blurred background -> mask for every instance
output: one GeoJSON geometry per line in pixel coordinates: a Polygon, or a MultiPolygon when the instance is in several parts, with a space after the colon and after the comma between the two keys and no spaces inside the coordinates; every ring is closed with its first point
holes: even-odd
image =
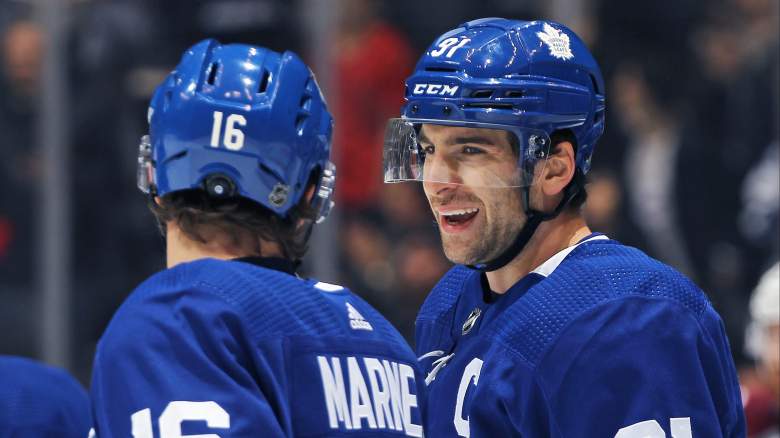
{"type": "Polygon", "coordinates": [[[314,243],[304,267],[306,274],[350,287],[382,311],[411,342],[415,314],[429,290],[450,265],[441,253],[437,232],[418,184],[382,185],[380,167],[383,130],[387,119],[399,114],[404,82],[418,56],[437,35],[469,19],[492,16],[521,19],[548,18],[565,23],[585,39],[600,62],[607,83],[608,129],[596,150],[586,209],[592,228],[644,251],[686,273],[707,292],[725,322],[735,359],[746,381],[762,386],[761,355],[747,352],[745,330],[757,318],[748,305],[763,273],[778,260],[780,192],[778,0],[658,0],[651,2],[592,0],[373,1],[369,0],[0,0],[0,188],[0,354],[26,355],[68,368],[83,382],[88,382],[95,344],[116,308],[138,283],[164,266],[164,243],[134,183],[137,143],[146,130],[146,106],[151,93],[187,47],[205,37],[296,51],[315,69],[336,119],[334,153],[339,172],[336,214],[315,233],[314,243]]]}

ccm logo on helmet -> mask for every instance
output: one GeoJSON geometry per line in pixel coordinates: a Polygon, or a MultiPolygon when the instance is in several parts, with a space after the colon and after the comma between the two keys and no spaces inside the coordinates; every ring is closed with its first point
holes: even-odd
{"type": "Polygon", "coordinates": [[[419,83],[414,85],[413,92],[414,95],[444,95],[455,96],[459,86],[451,86],[444,84],[431,84],[419,83]]]}

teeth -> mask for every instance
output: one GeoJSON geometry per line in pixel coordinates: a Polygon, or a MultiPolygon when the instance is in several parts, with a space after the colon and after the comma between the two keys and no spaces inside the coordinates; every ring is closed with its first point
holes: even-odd
{"type": "Polygon", "coordinates": [[[445,212],[440,212],[441,215],[446,217],[453,216],[461,215],[465,215],[478,212],[479,210],[480,209],[472,208],[465,208],[467,209],[452,210],[445,212]]]}

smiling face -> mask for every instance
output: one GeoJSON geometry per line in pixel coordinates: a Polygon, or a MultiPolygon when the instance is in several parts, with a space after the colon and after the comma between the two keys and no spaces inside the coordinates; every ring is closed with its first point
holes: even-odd
{"type": "Polygon", "coordinates": [[[445,254],[452,262],[460,264],[474,264],[487,262],[498,256],[510,245],[525,222],[521,200],[521,191],[517,187],[520,181],[516,153],[510,140],[515,135],[502,130],[423,124],[419,134],[420,147],[425,151],[425,162],[423,170],[424,190],[439,227],[445,254]]]}

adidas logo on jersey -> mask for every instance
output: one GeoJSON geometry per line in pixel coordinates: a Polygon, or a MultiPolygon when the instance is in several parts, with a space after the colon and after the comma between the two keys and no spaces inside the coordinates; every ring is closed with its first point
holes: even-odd
{"type": "Polygon", "coordinates": [[[355,330],[368,330],[372,332],[373,328],[371,325],[351,304],[347,302],[346,304],[348,316],[350,323],[351,328],[355,330]]]}

